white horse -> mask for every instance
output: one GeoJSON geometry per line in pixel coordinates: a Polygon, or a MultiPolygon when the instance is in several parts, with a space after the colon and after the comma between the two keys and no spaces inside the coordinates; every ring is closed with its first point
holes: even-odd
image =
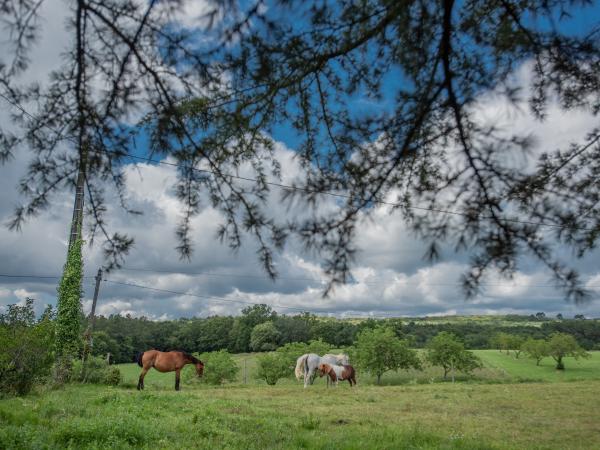
{"type": "MultiPolygon", "coordinates": [[[[295,375],[298,381],[303,377],[304,379],[304,388],[313,383],[319,364],[324,363],[335,365],[345,365],[349,364],[349,357],[345,354],[340,354],[336,355],[332,354],[326,354],[322,357],[313,353],[301,355],[297,360],[295,371],[295,375]]],[[[328,385],[329,383],[329,377],[328,379],[328,385]]]]}

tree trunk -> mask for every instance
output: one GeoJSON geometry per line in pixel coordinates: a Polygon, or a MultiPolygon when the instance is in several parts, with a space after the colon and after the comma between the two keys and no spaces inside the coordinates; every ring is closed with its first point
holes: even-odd
{"type": "Polygon", "coordinates": [[[377,385],[380,385],[381,378],[381,374],[378,373],[377,376],[377,385]]]}
{"type": "Polygon", "coordinates": [[[556,370],[564,370],[565,368],[562,359],[562,357],[557,357],[559,358],[555,358],[557,363],[556,370]]]}

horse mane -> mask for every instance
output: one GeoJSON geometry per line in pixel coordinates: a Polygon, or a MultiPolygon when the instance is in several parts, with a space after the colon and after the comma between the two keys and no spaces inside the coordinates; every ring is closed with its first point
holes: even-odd
{"type": "Polygon", "coordinates": [[[181,352],[184,357],[185,358],[195,364],[201,363],[201,361],[192,355],[186,352],[181,352]]]}

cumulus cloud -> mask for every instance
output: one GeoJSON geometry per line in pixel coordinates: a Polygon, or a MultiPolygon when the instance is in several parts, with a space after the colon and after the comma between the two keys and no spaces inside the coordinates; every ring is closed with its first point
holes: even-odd
{"type": "MultiPolygon", "coordinates": [[[[122,270],[106,275],[101,287],[97,311],[100,315],[128,314],[162,320],[186,316],[235,314],[250,303],[267,303],[284,314],[304,310],[344,317],[367,316],[414,316],[452,314],[531,313],[600,315],[600,306],[596,301],[579,307],[566,303],[540,266],[525,260],[513,280],[506,280],[493,273],[486,279],[481,294],[471,301],[465,301],[459,282],[468,255],[445,250],[437,263],[424,262],[425,244],[415,239],[398,214],[391,213],[387,205],[379,205],[358,226],[356,243],[359,249],[352,283],[336,288],[327,299],[322,296],[325,279],[317,256],[307,253],[294,241],[276,259],[280,278],[273,282],[260,270],[256,255],[256,243],[249,238],[236,254],[216,239],[216,230],[223,217],[207,200],[193,221],[194,254],[190,262],[181,261],[176,251],[175,229],[181,213],[181,206],[174,194],[175,169],[165,165],[138,163],[125,166],[130,205],[144,212],[142,216],[129,216],[116,205],[110,207],[108,217],[111,227],[135,237],[136,243],[122,270]]],[[[65,258],[73,193],[65,192],[54,198],[52,208],[31,221],[18,234],[0,227],[0,275],[60,275],[65,258]]],[[[490,121],[511,132],[531,133],[536,136],[537,152],[552,150],[584,135],[594,125],[594,117],[583,112],[565,112],[551,104],[545,122],[536,121],[525,109],[517,110],[492,92],[481,97],[477,112],[483,122],[490,121]]],[[[45,33],[32,59],[31,76],[46,74],[60,62],[60,50],[69,39],[64,30],[65,8],[63,2],[44,2],[45,33]]],[[[0,310],[29,296],[37,299],[40,311],[45,303],[55,304],[57,279],[29,279],[0,277],[0,310]]],[[[6,223],[18,198],[15,187],[19,178],[24,174],[29,155],[20,152],[10,164],[0,168],[0,222],[6,223]]],[[[97,245],[85,248],[84,311],[90,312],[96,270],[102,263],[102,250],[97,245]]],[[[292,150],[279,143],[275,150],[282,167],[283,183],[289,183],[301,173],[292,150]]],[[[266,204],[267,211],[278,220],[307,213],[300,209],[283,207],[278,190],[273,189],[266,204]]],[[[594,253],[579,264],[590,289],[600,293],[600,271],[596,270],[599,255],[594,253]]],[[[206,12],[206,2],[198,2],[189,13],[190,19],[206,12]]],[[[529,74],[525,64],[515,75],[516,83],[525,83],[529,74]]],[[[336,209],[335,202],[326,200],[323,211],[336,209]]],[[[0,119],[3,126],[7,123],[3,114],[0,119]]],[[[243,166],[239,175],[245,175],[243,166]]]]}

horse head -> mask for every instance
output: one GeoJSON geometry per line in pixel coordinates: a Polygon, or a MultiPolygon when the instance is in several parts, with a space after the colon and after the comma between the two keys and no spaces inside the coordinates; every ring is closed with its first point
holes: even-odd
{"type": "Polygon", "coordinates": [[[195,365],[197,376],[200,377],[203,375],[204,365],[205,364],[201,361],[199,360],[193,365],[195,365]]]}
{"type": "Polygon", "coordinates": [[[319,376],[321,377],[330,372],[331,368],[332,367],[328,364],[326,363],[322,363],[318,365],[319,376]]]}

